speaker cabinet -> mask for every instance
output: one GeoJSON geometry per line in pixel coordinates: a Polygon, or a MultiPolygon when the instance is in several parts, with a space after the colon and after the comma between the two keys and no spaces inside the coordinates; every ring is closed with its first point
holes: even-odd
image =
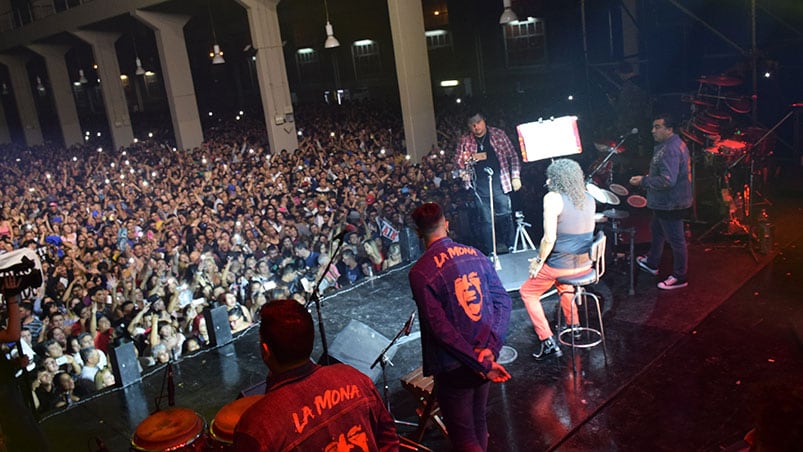
{"type": "Polygon", "coordinates": [[[137,356],[135,350],[135,346],[133,342],[126,342],[111,349],[110,360],[112,368],[116,381],[121,387],[125,387],[137,382],[141,381],[141,374],[139,368],[137,356]]]}
{"type": "Polygon", "coordinates": [[[226,306],[217,306],[217,307],[205,309],[203,313],[205,319],[211,346],[217,346],[226,344],[232,341],[232,334],[230,326],[228,322],[228,316],[226,306]]]}

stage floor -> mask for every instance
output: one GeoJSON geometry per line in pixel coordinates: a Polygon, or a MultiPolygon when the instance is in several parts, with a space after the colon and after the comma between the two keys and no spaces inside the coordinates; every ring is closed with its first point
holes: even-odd
{"type": "MultiPolygon", "coordinates": [[[[781,377],[797,385],[803,378],[803,362],[790,320],[801,309],[797,294],[803,259],[803,212],[798,205],[803,193],[799,168],[795,170],[792,188],[777,194],[770,209],[775,222],[776,245],[771,255],[754,255],[730,238],[709,237],[706,242],[690,241],[690,287],[666,293],[655,288],[658,279],[637,271],[634,295],[628,295],[629,275],[625,260],[614,260],[596,291],[603,297],[608,360],[599,346],[576,354],[577,374],[573,373],[568,349],[562,358],[539,363],[530,357],[536,346],[535,335],[520,300],[515,293],[508,344],[518,355],[507,367],[513,376],[509,382],[492,386],[489,404],[490,451],[592,450],[718,450],[740,439],[753,425],[748,396],[762,381],[781,377]]],[[[164,373],[161,368],[144,377],[142,382],[90,399],[41,421],[55,451],[95,450],[98,437],[113,451],[126,451],[135,428],[156,409],[154,401],[161,388],[164,373]]],[[[175,364],[176,406],[192,409],[210,422],[221,407],[234,400],[241,391],[263,381],[266,370],[258,354],[256,329],[250,329],[227,345],[189,357],[175,364]]],[[[355,326],[378,335],[359,336],[361,341],[392,339],[415,309],[407,284],[407,265],[323,300],[322,314],[329,344],[345,340],[347,350],[355,326]]],[[[417,321],[412,334],[399,342],[387,371],[392,412],[400,420],[415,421],[415,399],[401,386],[400,379],[421,365],[417,321]]],[[[428,430],[422,444],[436,451],[449,450],[448,442],[436,428],[428,430]]],[[[365,350],[359,358],[371,362],[377,357],[371,347],[358,347],[365,350]]],[[[554,314],[555,297],[545,299],[545,311],[554,314]]],[[[321,356],[320,339],[316,338],[315,357],[321,356]]],[[[706,230],[708,225],[693,225],[693,231],[706,230]]],[[[400,432],[407,435],[413,430],[402,426],[400,432]]],[[[669,252],[661,270],[668,268],[669,252]]]]}

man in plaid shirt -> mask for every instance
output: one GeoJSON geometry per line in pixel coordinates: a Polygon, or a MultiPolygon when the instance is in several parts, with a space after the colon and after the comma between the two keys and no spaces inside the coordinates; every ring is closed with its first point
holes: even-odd
{"type": "Polygon", "coordinates": [[[506,134],[500,129],[487,126],[483,113],[472,113],[466,122],[471,132],[461,137],[456,153],[455,162],[467,189],[473,188],[480,202],[478,209],[480,223],[478,247],[488,254],[492,253],[490,199],[492,193],[494,202],[494,211],[497,223],[497,241],[505,244],[507,248],[512,248],[514,235],[511,203],[509,195],[510,191],[518,191],[521,187],[520,172],[521,164],[516,151],[506,134]],[[492,187],[488,187],[488,177],[491,173],[492,187]]]}

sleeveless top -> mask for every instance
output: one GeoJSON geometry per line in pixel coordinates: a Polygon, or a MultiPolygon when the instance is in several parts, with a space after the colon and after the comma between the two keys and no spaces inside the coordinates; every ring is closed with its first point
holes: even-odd
{"type": "Polygon", "coordinates": [[[590,194],[585,193],[585,201],[582,208],[578,209],[567,195],[561,194],[563,201],[563,209],[558,217],[556,242],[552,251],[545,262],[551,267],[564,269],[571,268],[589,268],[591,263],[589,253],[593,240],[593,234],[595,226],[594,215],[596,204],[590,194]]]}

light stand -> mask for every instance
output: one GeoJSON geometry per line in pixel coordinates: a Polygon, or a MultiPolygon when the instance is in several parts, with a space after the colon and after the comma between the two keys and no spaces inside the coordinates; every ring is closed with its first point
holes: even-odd
{"type": "MultiPolygon", "coordinates": [[[[416,311],[413,311],[404,325],[397,333],[394,337],[380,353],[371,365],[369,369],[374,369],[378,363],[381,369],[383,388],[383,396],[388,412],[393,416],[391,409],[391,404],[389,396],[389,386],[387,380],[386,367],[388,364],[393,366],[393,364],[387,356],[387,352],[395,345],[402,335],[406,336],[410,334],[415,317],[416,311]]],[[[431,452],[431,450],[423,445],[401,435],[399,435],[401,443],[401,447],[410,450],[421,450],[431,452]]],[[[396,420],[394,416],[394,421],[396,424],[414,427],[419,426],[417,424],[405,421],[396,420]]]]}
{"type": "Polygon", "coordinates": [[[513,253],[518,253],[529,249],[534,250],[536,249],[525,227],[531,227],[532,225],[524,221],[524,214],[520,211],[516,211],[515,215],[517,227],[514,243],[513,253]],[[521,249],[519,249],[519,243],[521,243],[521,249]]]}

